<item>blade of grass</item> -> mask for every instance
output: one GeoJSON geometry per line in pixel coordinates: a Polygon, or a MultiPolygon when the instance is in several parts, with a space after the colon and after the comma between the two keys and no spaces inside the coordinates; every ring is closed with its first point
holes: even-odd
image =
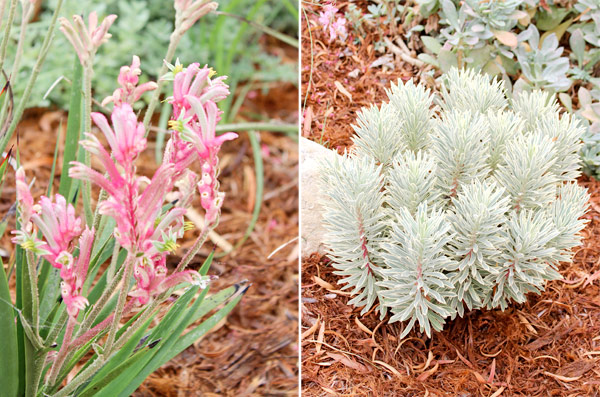
{"type": "MultiPolygon", "coordinates": [[[[279,40],[293,47],[299,48],[299,42],[297,39],[275,30],[269,27],[256,22],[238,15],[227,12],[215,11],[215,14],[222,15],[229,17],[234,18],[242,22],[246,23],[254,28],[279,40]]],[[[259,7],[263,4],[262,3],[256,5],[259,7]]],[[[240,37],[244,32],[239,32],[240,37]]],[[[248,17],[251,18],[251,16],[248,17]]]]}
{"type": "Polygon", "coordinates": [[[0,357],[3,357],[0,361],[0,385],[2,385],[2,393],[9,397],[16,397],[18,392],[19,382],[18,345],[17,334],[15,324],[15,317],[8,284],[4,267],[0,260],[0,336],[0,357]]]}
{"type": "Polygon", "coordinates": [[[63,157],[62,169],[59,187],[59,193],[66,198],[71,190],[72,180],[67,173],[70,167],[70,161],[75,161],[79,145],[81,127],[82,109],[82,89],[81,91],[83,69],[76,54],[73,63],[73,77],[72,81],[68,116],[63,157]]]}
{"type": "MultiPolygon", "coordinates": [[[[245,286],[236,297],[227,303],[224,307],[207,319],[200,325],[178,339],[172,349],[170,349],[169,354],[163,362],[166,362],[172,359],[197,340],[203,336],[231,312],[244,295],[249,286],[245,286]]],[[[151,368],[151,373],[158,369],[160,365],[151,368]]]]}

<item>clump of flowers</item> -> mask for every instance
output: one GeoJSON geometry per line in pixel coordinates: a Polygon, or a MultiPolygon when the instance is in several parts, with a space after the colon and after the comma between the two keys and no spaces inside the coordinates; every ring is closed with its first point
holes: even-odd
{"type": "Polygon", "coordinates": [[[345,16],[337,14],[339,10],[338,8],[331,4],[327,4],[323,6],[323,11],[319,13],[318,22],[322,27],[324,32],[329,34],[329,41],[331,42],[335,40],[339,37],[340,39],[345,40],[347,36],[346,21],[345,16]]]}
{"type": "MultiPolygon", "coordinates": [[[[130,64],[120,67],[118,86],[102,105],[113,104],[107,115],[92,111],[92,84],[94,54],[111,35],[107,32],[117,16],[109,15],[100,23],[96,14],[91,12],[86,24],[81,16],[74,16],[72,22],[60,18],[61,29],[73,46],[79,60],[75,73],[81,72],[82,90],[75,83],[72,88],[72,100],[80,100],[84,105],[70,110],[59,190],[35,201],[23,167],[16,171],[17,219],[13,240],[18,246],[14,257],[17,281],[16,298],[13,307],[4,273],[0,271],[0,327],[6,340],[5,362],[17,362],[21,348],[28,351],[18,369],[1,379],[8,395],[49,395],[60,397],[71,395],[130,395],[151,372],[195,341],[233,308],[246,290],[240,283],[208,296],[209,283],[216,277],[206,275],[213,256],[208,256],[199,270],[187,269],[219,220],[224,194],[218,190],[218,156],[222,144],[238,136],[232,132],[217,136],[216,129],[222,115],[216,104],[230,95],[225,76],[215,77],[215,71],[195,63],[186,67],[177,62],[159,82],[140,83],[140,59],[134,55],[130,64]],[[150,178],[139,174],[140,155],[147,147],[148,125],[162,85],[173,82],[173,95],[167,99],[172,106],[172,118],[168,124],[170,135],[162,162],[150,178]],[[179,240],[190,227],[184,216],[198,193],[205,220],[197,238],[172,272],[167,266],[168,256],[177,250],[179,240]],[[134,109],[143,94],[154,91],[146,113],[148,124],[140,122],[134,109]],[[99,190],[97,201],[93,200],[92,184],[99,190]],[[82,204],[84,216],[78,216],[78,201],[82,204]],[[183,288],[184,292],[173,298],[173,292],[183,288]],[[26,337],[17,339],[19,331],[26,337]]],[[[205,0],[175,0],[176,21],[166,58],[170,59],[184,33],[202,16],[216,8],[216,3],[205,0]]]]}
{"type": "Polygon", "coordinates": [[[196,270],[185,270],[186,265],[204,241],[207,233],[218,221],[224,194],[218,190],[218,153],[223,142],[236,138],[237,134],[231,132],[216,137],[216,126],[221,116],[216,103],[230,94],[223,77],[212,78],[213,70],[193,64],[185,68],[178,64],[165,79],[174,81],[173,96],[168,99],[173,107],[173,118],[169,124],[172,132],[163,161],[151,178],[139,175],[136,170],[139,156],[147,147],[146,131],[131,107],[143,92],[156,88],[155,82],[138,86],[139,59],[134,56],[132,66],[122,66],[118,80],[120,86],[107,101],[115,103],[109,119],[100,113],[94,112],[90,116],[108,143],[108,150],[92,132],[86,132],[80,144],[86,151],[97,157],[103,168],[100,172],[80,162],[71,162],[69,177],[93,183],[107,194],[98,202],[97,215],[112,218],[115,224],[113,233],[117,246],[125,250],[127,254],[122,268],[117,271],[105,293],[107,299],[123,281],[115,314],[73,341],[71,339],[79,313],[89,305],[87,297],[83,296],[83,286],[88,276],[90,256],[96,235],[94,227],[76,215],[74,206],[58,193],[53,199],[44,196],[35,204],[22,167],[17,170],[17,197],[21,226],[12,240],[26,250],[32,264],[35,256],[42,257],[60,271],[61,293],[69,318],[63,345],[49,373],[48,383],[53,384],[70,346],[77,346],[110,327],[107,349],[113,348],[118,320],[135,306],[149,305],[162,294],[181,284],[197,285],[204,289],[214,277],[200,275],[196,270]],[[205,211],[205,228],[187,256],[180,263],[172,274],[168,274],[166,263],[168,254],[175,251],[185,230],[184,216],[196,191],[200,194],[201,204],[205,211]],[[170,203],[165,202],[169,193],[174,193],[177,199],[170,203]],[[127,287],[132,276],[136,286],[129,292],[127,287]],[[200,175],[191,170],[199,164],[200,175]]]}

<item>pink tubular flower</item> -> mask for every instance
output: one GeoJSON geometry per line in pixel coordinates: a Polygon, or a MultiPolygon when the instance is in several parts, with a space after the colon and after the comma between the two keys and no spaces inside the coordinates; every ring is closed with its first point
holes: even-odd
{"type": "Polygon", "coordinates": [[[78,55],[80,62],[84,67],[89,65],[93,58],[99,47],[111,37],[108,30],[118,16],[112,14],[108,16],[98,26],[98,17],[96,12],[91,12],[88,17],[88,25],[87,27],[81,15],[73,15],[73,23],[71,23],[65,18],[59,18],[60,25],[60,29],[65,35],[76,51],[78,55]]]}
{"type": "Polygon", "coordinates": [[[183,34],[203,16],[217,9],[218,5],[216,2],[211,2],[208,0],[174,0],[174,7],[176,11],[176,16],[175,29],[178,34],[183,34]]]}
{"type": "Polygon", "coordinates": [[[94,235],[94,231],[87,228],[82,234],[82,219],[75,216],[74,206],[67,204],[63,196],[56,194],[54,203],[50,198],[42,196],[39,203],[35,206],[26,181],[22,166],[17,172],[17,199],[21,213],[22,230],[12,232],[17,236],[13,237],[13,242],[20,244],[23,248],[43,257],[54,267],[60,269],[61,285],[61,294],[66,305],[69,315],[77,316],[79,310],[84,308],[88,303],[86,299],[80,295],[82,287],[86,277],[94,235]],[[79,256],[76,262],[73,258],[74,244],[75,239],[80,235],[79,256]],[[33,230],[33,224],[42,234],[43,239],[37,239],[37,231],[33,230]]]}
{"type": "Polygon", "coordinates": [[[76,217],[74,208],[70,203],[68,204],[63,196],[56,194],[54,204],[49,198],[42,196],[40,200],[40,211],[32,216],[32,221],[42,233],[46,243],[45,249],[49,252],[45,257],[54,267],[60,268],[63,266],[57,260],[63,252],[71,251],[71,242],[81,234],[82,230],[82,218],[76,217]]]}
{"type": "Polygon", "coordinates": [[[113,101],[116,107],[124,103],[132,105],[140,98],[143,93],[156,89],[159,86],[154,82],[147,82],[138,86],[139,76],[141,73],[139,57],[134,55],[131,66],[122,66],[119,74],[118,81],[121,87],[115,90],[112,96],[106,97],[102,102],[103,106],[113,101]]]}
{"type": "Polygon", "coordinates": [[[67,307],[68,314],[73,317],[77,317],[79,310],[83,310],[89,303],[87,299],[81,295],[81,289],[87,276],[91,251],[94,239],[94,229],[90,229],[86,227],[85,231],[82,233],[79,244],[80,253],[75,264],[73,265],[74,260],[71,255],[66,255],[61,273],[62,282],[61,283],[61,295],[67,307]]]}
{"type": "Polygon", "coordinates": [[[131,106],[125,103],[114,107],[111,117],[113,128],[109,126],[106,118],[101,113],[93,113],[92,118],[105,136],[111,148],[114,161],[98,140],[92,134],[86,134],[88,139],[81,142],[82,146],[91,153],[98,156],[106,172],[106,176],[80,163],[74,162],[69,174],[74,178],[89,180],[106,190],[110,197],[101,203],[99,208],[100,214],[112,216],[118,224],[114,234],[121,245],[135,254],[142,251],[145,239],[154,233],[154,221],[158,215],[167,193],[172,189],[174,182],[173,178],[174,170],[172,164],[164,164],[158,169],[148,186],[140,194],[140,184],[144,179],[135,175],[135,160],[146,145],[145,132],[142,123],[138,123],[131,106]],[[118,170],[117,163],[123,169],[122,173],[118,170]]]}
{"type": "Polygon", "coordinates": [[[91,115],[93,121],[101,130],[105,136],[117,161],[125,166],[131,166],[139,153],[143,151],[146,147],[145,130],[142,123],[138,123],[137,118],[130,104],[126,103],[120,105],[115,107],[111,116],[114,129],[111,129],[106,118],[103,114],[94,112],[91,115]]]}
{"type": "Polygon", "coordinates": [[[183,111],[190,110],[190,105],[186,97],[196,97],[203,105],[208,101],[218,102],[226,98],[229,94],[229,88],[224,82],[227,76],[221,76],[211,80],[211,76],[214,72],[206,66],[200,68],[198,63],[193,63],[180,72],[175,74],[173,85],[173,96],[166,99],[173,105],[173,118],[178,119],[183,111]]]}
{"type": "Polygon", "coordinates": [[[173,105],[173,118],[169,123],[169,127],[173,132],[173,136],[165,151],[165,160],[174,164],[178,175],[190,164],[193,158],[199,159],[202,167],[202,175],[197,185],[201,196],[201,204],[206,212],[206,220],[210,225],[217,221],[224,195],[217,190],[219,186],[217,181],[218,167],[218,153],[222,144],[226,141],[237,138],[237,134],[230,132],[216,136],[216,126],[220,119],[220,111],[215,103],[225,98],[229,93],[228,87],[224,82],[225,77],[211,78],[212,70],[206,67],[200,68],[198,64],[192,64],[185,69],[178,64],[176,66],[168,65],[173,72],[174,88],[173,96],[166,99],[173,105]]]}
{"type": "Polygon", "coordinates": [[[137,299],[139,305],[143,305],[149,302],[150,298],[163,292],[181,283],[185,282],[198,285],[205,289],[209,281],[216,277],[202,277],[195,271],[189,270],[176,273],[167,276],[166,255],[158,255],[152,259],[151,263],[137,262],[134,271],[134,277],[137,281],[136,288],[129,295],[137,299]]]}

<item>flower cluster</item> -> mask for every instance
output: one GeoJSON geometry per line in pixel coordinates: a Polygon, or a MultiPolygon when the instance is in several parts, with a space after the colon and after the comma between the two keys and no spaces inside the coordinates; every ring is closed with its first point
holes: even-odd
{"type": "Polygon", "coordinates": [[[218,191],[217,171],[218,165],[218,153],[221,146],[225,141],[235,139],[237,134],[229,132],[216,137],[216,126],[220,119],[220,112],[216,103],[229,95],[228,87],[224,82],[225,77],[211,78],[214,72],[206,66],[202,68],[196,62],[184,69],[177,61],[176,65],[169,65],[171,72],[163,78],[168,79],[173,79],[174,85],[173,96],[166,99],[173,105],[173,118],[169,124],[170,128],[173,132],[171,141],[167,147],[165,160],[175,165],[176,170],[180,172],[186,168],[191,160],[199,160],[201,165],[202,173],[197,185],[201,198],[201,204],[206,213],[206,223],[215,223],[223,200],[223,193],[218,191]]]}
{"type": "Polygon", "coordinates": [[[25,173],[22,167],[17,170],[16,180],[17,190],[17,200],[21,216],[21,230],[13,232],[15,236],[12,241],[19,244],[24,248],[44,257],[53,267],[60,269],[61,285],[61,294],[69,315],[76,317],[79,311],[84,308],[88,303],[87,299],[81,296],[81,288],[86,278],[91,248],[94,236],[94,231],[87,228],[83,231],[81,218],[76,217],[74,208],[70,203],[68,204],[63,196],[56,194],[53,201],[43,195],[36,206],[25,178],[25,173]],[[76,260],[73,258],[74,242],[80,235],[79,256],[76,260]],[[42,239],[37,238],[38,230],[42,235],[42,239]]]}
{"type": "Polygon", "coordinates": [[[339,36],[340,39],[345,40],[347,36],[346,19],[342,16],[336,16],[339,9],[331,4],[328,4],[323,7],[324,11],[319,13],[318,22],[323,28],[323,32],[329,32],[329,42],[333,41],[339,36]]]}
{"type": "Polygon", "coordinates": [[[72,24],[65,18],[59,18],[60,29],[65,35],[76,51],[80,62],[84,66],[88,67],[100,45],[107,41],[112,36],[107,32],[118,16],[113,14],[109,15],[98,26],[98,17],[96,12],[91,12],[88,18],[88,26],[86,26],[83,18],[79,15],[74,15],[72,24]]]}
{"type": "Polygon", "coordinates": [[[207,220],[212,226],[218,217],[223,194],[218,192],[217,173],[217,154],[223,141],[235,138],[236,134],[230,133],[219,137],[215,136],[216,124],[219,120],[219,112],[214,101],[225,98],[229,92],[221,78],[210,81],[210,70],[206,68],[200,69],[196,63],[176,73],[174,93],[170,100],[181,128],[171,136],[163,162],[150,180],[136,174],[136,161],[139,155],[146,147],[145,130],[143,124],[139,122],[129,102],[121,99],[135,97],[136,70],[140,66],[134,57],[133,66],[122,68],[119,79],[122,89],[114,95],[115,105],[111,115],[112,128],[105,116],[99,113],[92,113],[92,118],[97,127],[101,130],[110,146],[112,157],[96,137],[88,132],[81,144],[86,150],[99,158],[105,171],[105,175],[83,164],[75,162],[70,170],[71,177],[90,181],[107,191],[109,198],[99,204],[99,213],[113,218],[117,222],[114,234],[119,244],[128,251],[130,260],[134,260],[134,276],[137,282],[136,288],[130,295],[136,298],[139,304],[145,304],[154,296],[177,284],[184,282],[205,284],[209,279],[193,271],[183,271],[167,276],[166,255],[177,248],[177,241],[184,233],[184,215],[194,193],[194,185],[198,186],[207,220]],[[171,208],[165,211],[163,207],[168,193],[176,189],[179,198],[171,208]],[[187,168],[196,161],[200,161],[203,172],[201,178],[187,168]]]}
{"type": "MultiPolygon", "coordinates": [[[[188,270],[167,275],[166,256],[177,248],[177,241],[184,233],[184,216],[196,190],[200,193],[202,206],[206,212],[206,227],[215,226],[223,197],[217,181],[218,153],[223,142],[238,137],[232,132],[216,137],[216,126],[221,116],[215,102],[225,99],[229,93],[223,77],[211,79],[213,72],[208,68],[193,64],[185,68],[178,64],[172,68],[174,87],[173,97],[167,98],[173,107],[172,134],[162,163],[151,179],[136,174],[136,165],[139,154],[146,148],[145,127],[137,119],[131,105],[146,91],[156,87],[155,82],[137,86],[140,69],[139,59],[134,57],[131,66],[122,66],[118,80],[121,87],[108,100],[115,103],[109,120],[101,113],[92,113],[91,118],[108,142],[110,153],[95,135],[89,132],[85,133],[86,139],[80,142],[83,148],[98,158],[105,172],[99,172],[82,163],[72,162],[69,174],[72,178],[90,181],[108,193],[108,198],[98,204],[99,214],[109,216],[115,220],[114,237],[128,253],[127,261],[133,261],[133,275],[137,283],[130,295],[141,305],[145,304],[154,296],[185,281],[206,287],[211,278],[199,275],[196,271],[188,270]],[[202,174],[198,175],[188,168],[199,161],[202,174]],[[165,207],[167,194],[174,192],[177,199],[165,207]]],[[[13,240],[24,248],[48,260],[53,267],[60,268],[62,296],[70,315],[74,317],[89,303],[81,294],[81,288],[86,277],[90,253],[94,238],[94,229],[82,228],[82,219],[76,216],[74,207],[57,193],[54,200],[44,197],[35,205],[22,168],[17,171],[17,197],[22,223],[13,240]],[[72,256],[79,236],[79,255],[76,259],[72,256]],[[41,232],[43,239],[37,239],[37,231],[41,232]]]]}

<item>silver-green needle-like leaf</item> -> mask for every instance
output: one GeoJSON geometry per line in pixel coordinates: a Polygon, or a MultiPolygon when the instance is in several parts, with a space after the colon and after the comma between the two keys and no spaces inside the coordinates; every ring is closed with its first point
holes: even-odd
{"type": "Polygon", "coordinates": [[[416,319],[421,329],[430,337],[432,328],[437,331],[441,330],[445,318],[454,314],[449,304],[454,295],[452,281],[447,272],[457,269],[457,263],[448,256],[443,249],[450,241],[450,225],[445,219],[442,211],[434,209],[429,212],[426,204],[420,204],[414,217],[405,207],[397,215],[397,219],[391,226],[390,241],[382,245],[384,250],[383,257],[388,267],[382,270],[384,280],[377,284],[383,288],[380,293],[382,304],[393,312],[389,322],[411,320],[400,337],[404,337],[410,330],[416,319]]]}
{"type": "Polygon", "coordinates": [[[382,166],[376,166],[374,160],[369,157],[355,158],[344,156],[324,161],[323,166],[322,189],[325,193],[323,221],[327,232],[326,241],[336,274],[342,276],[343,289],[351,289],[351,293],[355,296],[349,303],[358,307],[363,307],[363,312],[368,311],[376,301],[379,288],[376,284],[381,265],[380,247],[386,227],[384,222],[385,212],[380,211],[384,202],[382,166]]]}

